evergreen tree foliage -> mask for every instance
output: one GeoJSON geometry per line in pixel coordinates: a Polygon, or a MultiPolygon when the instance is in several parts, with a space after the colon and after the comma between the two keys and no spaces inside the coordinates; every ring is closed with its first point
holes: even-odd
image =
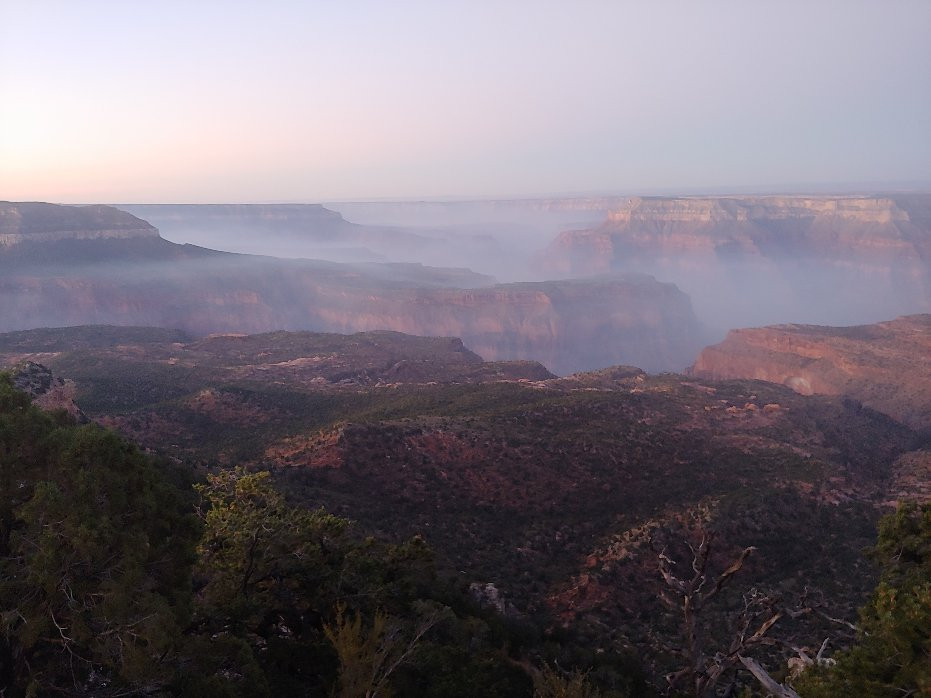
{"type": "Polygon", "coordinates": [[[931,504],[902,503],[898,510],[881,520],[878,542],[871,554],[882,567],[882,576],[869,602],[861,611],[858,643],[848,651],[839,653],[836,666],[830,669],[815,669],[804,673],[795,686],[803,698],[826,698],[837,695],[884,697],[909,696],[931,696],[931,504]]]}
{"type": "Polygon", "coordinates": [[[32,407],[27,397],[15,391],[7,376],[0,375],[0,648],[0,684],[9,696],[55,693],[102,696],[157,690],[171,679],[181,630],[188,622],[191,611],[190,571],[197,529],[190,502],[150,459],[119,437],[94,425],[76,426],[64,413],[49,415],[32,407]]]}
{"type": "MultiPolygon", "coordinates": [[[[503,617],[471,600],[457,580],[438,577],[431,551],[419,536],[398,545],[358,534],[346,519],[292,505],[273,487],[269,473],[235,469],[218,472],[194,487],[181,467],[153,459],[119,436],[95,425],[78,426],[64,413],[41,412],[0,373],[0,696],[11,698],[52,695],[99,696],[373,696],[404,695],[430,698],[527,697],[534,692],[527,661],[539,661],[545,643],[558,654],[570,644],[543,640],[542,626],[503,617]]],[[[628,667],[623,663],[599,667],[617,688],[603,695],[630,696],[628,667]]],[[[564,680],[566,689],[594,696],[581,673],[564,680]]],[[[550,687],[563,686],[554,675],[550,687]]]]}
{"type": "Polygon", "coordinates": [[[208,476],[206,484],[197,486],[204,529],[194,575],[197,599],[195,633],[189,645],[189,666],[177,689],[187,695],[335,695],[350,696],[430,695],[433,686],[451,678],[455,684],[440,695],[488,695],[474,691],[477,666],[487,675],[497,672],[517,677],[501,695],[529,695],[529,678],[501,657],[479,619],[461,618],[443,602],[450,601],[436,577],[430,551],[419,537],[398,545],[352,536],[349,522],[320,510],[311,511],[289,505],[272,484],[268,473],[235,469],[208,476]],[[453,667],[436,662],[451,649],[443,638],[472,645],[474,649],[461,655],[461,664],[453,667]],[[443,632],[433,636],[434,625],[443,632]]]}

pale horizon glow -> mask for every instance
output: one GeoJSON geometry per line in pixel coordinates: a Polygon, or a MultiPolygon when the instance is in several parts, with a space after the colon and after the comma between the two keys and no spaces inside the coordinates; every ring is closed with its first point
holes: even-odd
{"type": "Polygon", "coordinates": [[[182,2],[0,1],[0,199],[90,203],[320,201],[356,199],[515,196],[592,192],[694,191],[733,188],[931,185],[931,4],[926,0],[786,2],[433,2],[182,2]]]}

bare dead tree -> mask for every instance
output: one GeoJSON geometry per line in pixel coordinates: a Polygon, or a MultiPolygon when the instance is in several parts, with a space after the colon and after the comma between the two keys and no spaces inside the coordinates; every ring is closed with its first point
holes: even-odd
{"type": "MultiPolygon", "coordinates": [[[[692,554],[691,569],[688,575],[680,578],[673,573],[675,562],[665,554],[665,548],[659,555],[659,570],[668,589],[661,591],[660,598],[669,608],[682,613],[683,647],[680,652],[686,661],[683,668],[666,676],[670,690],[686,690],[695,698],[706,698],[714,695],[715,689],[725,672],[741,663],[750,670],[744,654],[755,646],[776,644],[767,634],[783,613],[777,606],[777,599],[753,590],[744,596],[744,606],[738,617],[732,639],[726,649],[709,654],[702,645],[697,622],[702,611],[742,567],[747,558],[756,548],[746,547],[725,571],[716,576],[709,575],[708,569],[713,533],[703,531],[701,541],[697,548],[689,544],[692,554]]],[[[752,673],[763,683],[758,673],[767,677],[773,686],[781,686],[753,660],[748,660],[757,671],[752,673]]],[[[784,698],[798,698],[790,688],[782,687],[786,692],[773,694],[784,698]]]]}

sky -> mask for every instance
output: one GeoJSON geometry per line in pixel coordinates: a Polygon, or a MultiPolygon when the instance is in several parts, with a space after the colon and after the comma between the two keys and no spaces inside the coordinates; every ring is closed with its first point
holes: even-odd
{"type": "Polygon", "coordinates": [[[487,0],[407,2],[403,0],[212,1],[0,0],[0,199],[71,203],[260,202],[529,196],[563,194],[681,192],[916,186],[931,188],[931,1],[925,0],[568,1],[487,0]]]}

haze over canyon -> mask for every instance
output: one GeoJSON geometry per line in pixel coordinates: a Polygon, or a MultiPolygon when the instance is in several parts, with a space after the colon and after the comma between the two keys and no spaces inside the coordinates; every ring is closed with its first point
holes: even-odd
{"type": "Polygon", "coordinates": [[[175,327],[199,334],[299,329],[329,331],[392,330],[427,335],[457,336],[486,359],[535,359],[559,374],[626,362],[650,370],[680,370],[691,364],[699,349],[734,327],[792,321],[837,325],[880,321],[897,315],[928,311],[931,302],[931,195],[892,196],[792,197],[582,198],[476,202],[347,204],[340,206],[362,224],[320,205],[155,205],[123,207],[157,222],[158,226],[115,208],[6,203],[0,210],[0,258],[5,308],[0,329],[102,323],[175,327]]]}

